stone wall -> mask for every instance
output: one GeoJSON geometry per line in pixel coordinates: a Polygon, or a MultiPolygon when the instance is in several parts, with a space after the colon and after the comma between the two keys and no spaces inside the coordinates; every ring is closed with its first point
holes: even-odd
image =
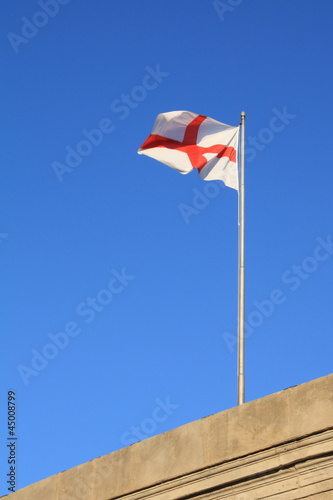
{"type": "Polygon", "coordinates": [[[224,499],[235,500],[269,499],[276,500],[287,500],[308,498],[322,500],[333,499],[333,374],[207,417],[146,440],[53,476],[20,490],[6,497],[11,500],[111,500],[120,498],[124,500],[224,499]]]}

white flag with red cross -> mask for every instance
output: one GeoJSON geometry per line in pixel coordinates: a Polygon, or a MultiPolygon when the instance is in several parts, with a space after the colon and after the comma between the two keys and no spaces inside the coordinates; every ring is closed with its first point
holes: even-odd
{"type": "Polygon", "coordinates": [[[205,180],[221,180],[229,187],[238,190],[238,167],[237,158],[239,131],[239,126],[229,126],[206,116],[186,111],[175,111],[158,114],[152,132],[139,149],[137,153],[149,156],[167,165],[183,174],[187,174],[194,169],[197,169],[200,177],[205,180]]]}

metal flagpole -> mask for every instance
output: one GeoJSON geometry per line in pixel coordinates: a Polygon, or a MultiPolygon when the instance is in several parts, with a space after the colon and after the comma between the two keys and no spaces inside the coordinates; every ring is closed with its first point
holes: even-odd
{"type": "Polygon", "coordinates": [[[245,399],[245,385],[244,362],[244,327],[245,305],[245,279],[244,256],[244,180],[245,152],[245,113],[244,110],[241,114],[241,140],[240,159],[239,182],[239,254],[238,295],[238,405],[244,404],[245,399]]]}

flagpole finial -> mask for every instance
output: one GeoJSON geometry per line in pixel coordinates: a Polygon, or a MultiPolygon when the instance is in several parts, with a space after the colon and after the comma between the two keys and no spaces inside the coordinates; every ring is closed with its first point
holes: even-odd
{"type": "Polygon", "coordinates": [[[242,111],[241,113],[241,117],[244,118],[245,118],[246,114],[245,111],[242,111]]]}

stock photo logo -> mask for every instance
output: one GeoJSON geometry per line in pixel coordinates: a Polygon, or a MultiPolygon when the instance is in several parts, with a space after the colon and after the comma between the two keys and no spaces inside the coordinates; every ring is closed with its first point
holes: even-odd
{"type": "Polygon", "coordinates": [[[22,24],[20,34],[10,32],[6,35],[16,55],[19,53],[19,48],[22,44],[26,45],[29,41],[37,36],[41,28],[44,28],[48,23],[50,19],[56,17],[60,10],[60,6],[68,4],[70,0],[39,0],[38,4],[41,9],[35,12],[30,19],[26,17],[21,17],[22,24]]]}
{"type": "Polygon", "coordinates": [[[1,244],[3,240],[7,239],[9,235],[6,233],[0,233],[0,242],[1,244]]]}
{"type": "Polygon", "coordinates": [[[272,142],[276,134],[284,131],[286,127],[290,124],[291,120],[293,120],[298,116],[287,111],[287,106],[283,106],[282,112],[275,108],[272,109],[273,116],[271,118],[269,122],[268,127],[262,127],[256,136],[250,136],[246,139],[245,144],[245,151],[246,161],[249,162],[253,161],[256,157],[258,151],[263,151],[268,144],[272,142]]]}
{"type": "MultiPolygon", "coordinates": [[[[121,444],[125,447],[150,437],[156,430],[159,424],[164,422],[173,415],[175,411],[179,409],[180,405],[172,402],[169,395],[164,398],[155,398],[156,405],[148,417],[144,418],[139,425],[133,426],[121,435],[121,444]]],[[[110,467],[108,463],[102,462],[93,469],[89,478],[80,475],[79,480],[70,482],[69,487],[66,492],[69,498],[76,500],[82,500],[82,498],[93,498],[94,489],[94,485],[110,478],[110,467]]]]}
{"type": "Polygon", "coordinates": [[[214,8],[221,22],[225,21],[225,14],[234,12],[235,8],[236,7],[243,3],[243,0],[228,0],[224,1],[218,0],[214,0],[213,5],[214,8]]]}
{"type": "MultiPolygon", "coordinates": [[[[245,323],[245,338],[251,337],[255,330],[263,325],[265,320],[272,316],[277,307],[285,303],[288,297],[287,292],[294,292],[300,288],[304,282],[310,278],[311,274],[317,271],[321,263],[325,262],[333,253],[333,242],[330,234],[325,239],[320,237],[315,238],[317,243],[311,255],[306,256],[300,264],[295,264],[281,274],[281,280],[282,284],[288,287],[286,291],[280,288],[276,288],[271,291],[269,296],[259,301],[254,299],[253,304],[254,307],[247,316],[245,323]]],[[[233,355],[238,342],[237,335],[224,332],[223,338],[229,352],[233,355]]]]}
{"type": "MultiPolygon", "coordinates": [[[[79,336],[82,330],[77,321],[67,321],[62,330],[56,333],[49,332],[47,342],[40,349],[34,348],[31,351],[32,356],[29,364],[18,364],[17,370],[25,386],[28,386],[31,377],[35,377],[49,365],[50,361],[56,358],[69,344],[72,338],[79,336]]],[[[135,280],[135,276],[127,274],[125,268],[122,268],[121,273],[114,269],[111,272],[112,277],[105,288],[100,289],[95,296],[87,298],[78,304],[75,310],[77,316],[84,319],[85,323],[90,323],[95,319],[97,314],[101,313],[112,301],[115,295],[122,293],[131,281],[135,280]]]]}
{"type": "Polygon", "coordinates": [[[211,199],[215,198],[225,186],[223,183],[219,183],[212,181],[206,183],[203,189],[203,192],[201,192],[196,188],[192,188],[193,196],[191,205],[181,203],[177,206],[187,226],[190,222],[190,217],[194,215],[199,215],[208,205],[211,199]]]}
{"type": "Polygon", "coordinates": [[[138,441],[145,439],[151,435],[155,432],[159,424],[164,422],[179,408],[179,404],[175,404],[170,401],[170,396],[167,396],[164,401],[158,398],[155,401],[156,405],[151,414],[151,416],[143,419],[139,426],[133,426],[127,431],[123,433],[121,437],[121,441],[122,445],[127,446],[133,444],[138,441]]]}
{"type": "MultiPolygon", "coordinates": [[[[80,132],[84,138],[80,140],[75,147],[68,145],[65,148],[64,162],[52,161],[51,166],[59,182],[63,182],[65,174],[70,174],[79,166],[84,158],[90,156],[96,147],[100,146],[104,140],[105,135],[110,135],[116,128],[114,120],[104,116],[99,122],[96,128],[90,130],[84,129],[80,132]]],[[[170,73],[161,70],[158,63],[155,68],[148,66],[145,67],[146,73],[143,78],[140,85],[134,86],[129,93],[123,93],[117,98],[113,100],[110,106],[111,111],[116,115],[119,120],[123,121],[130,115],[131,111],[137,108],[147,97],[149,93],[157,88],[170,73]]]]}

